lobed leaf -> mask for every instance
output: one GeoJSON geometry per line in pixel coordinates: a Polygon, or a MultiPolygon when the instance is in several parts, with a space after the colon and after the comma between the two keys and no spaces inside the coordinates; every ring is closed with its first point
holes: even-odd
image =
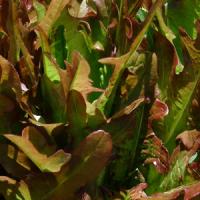
{"type": "Polygon", "coordinates": [[[73,78],[70,86],[70,90],[75,90],[81,93],[83,96],[87,104],[88,104],[87,95],[92,92],[102,92],[102,90],[94,87],[92,85],[92,81],[89,77],[90,73],[90,67],[87,61],[81,56],[77,53],[74,53],[73,57],[72,76],[73,78]]]}
{"type": "Polygon", "coordinates": [[[194,147],[195,143],[199,140],[200,136],[200,132],[196,130],[191,130],[189,131],[185,131],[178,135],[176,139],[177,140],[181,141],[182,144],[189,150],[190,150],[194,147]]]}
{"type": "Polygon", "coordinates": [[[200,192],[200,184],[199,182],[195,182],[189,185],[183,185],[179,187],[173,189],[162,193],[157,193],[147,197],[140,198],[140,200],[155,200],[153,199],[160,200],[174,200],[180,197],[181,198],[183,192],[184,200],[190,200],[195,197],[197,197],[198,199],[200,192]]]}
{"type": "Polygon", "coordinates": [[[32,172],[37,171],[34,166],[23,152],[19,150],[15,147],[11,145],[7,144],[2,144],[1,142],[0,147],[0,162],[1,166],[5,169],[6,172],[10,174],[14,177],[21,178],[23,178],[32,171],[32,172]]]}
{"type": "Polygon", "coordinates": [[[10,134],[5,134],[4,136],[13,143],[18,146],[18,148],[24,152],[27,156],[41,171],[46,172],[58,172],[64,164],[68,162],[70,158],[70,155],[65,153],[64,151],[60,150],[55,153],[54,154],[49,156],[44,153],[40,153],[38,149],[34,146],[35,145],[28,140],[28,139],[23,136],[17,136],[10,134]]]}
{"type": "Polygon", "coordinates": [[[160,188],[165,189],[163,190],[170,189],[171,189],[178,186],[182,184],[182,182],[184,179],[185,174],[187,165],[188,165],[189,159],[190,158],[187,151],[181,151],[177,156],[175,161],[172,164],[171,168],[166,177],[165,176],[160,186],[160,188]]]}
{"type": "MultiPolygon", "coordinates": [[[[185,31],[181,30],[181,39],[185,48],[183,48],[185,57],[184,56],[185,62],[184,69],[182,73],[178,75],[174,74],[175,73],[171,74],[170,81],[168,87],[168,95],[166,103],[167,103],[169,110],[169,114],[165,118],[164,122],[163,135],[165,142],[170,152],[175,147],[175,143],[174,143],[176,136],[187,128],[187,124],[188,110],[190,108],[194,94],[195,94],[198,83],[199,83],[200,75],[199,65],[200,65],[199,53],[198,44],[198,40],[193,40],[189,37],[185,31]]],[[[197,22],[197,28],[199,25],[197,22]]]]}
{"type": "Polygon", "coordinates": [[[94,132],[88,136],[83,140],[79,146],[72,154],[72,158],[69,163],[64,166],[59,173],[54,174],[40,174],[36,176],[30,177],[25,181],[27,184],[31,194],[32,200],[38,200],[38,198],[45,200],[51,200],[55,199],[64,200],[66,199],[73,200],[77,199],[76,194],[77,191],[95,178],[105,166],[108,160],[111,155],[112,147],[112,142],[109,134],[103,131],[98,131],[94,132]],[[92,172],[88,177],[88,172],[92,171],[92,172]]]}
{"type": "Polygon", "coordinates": [[[13,179],[10,178],[5,176],[0,176],[0,194],[4,194],[3,195],[6,199],[7,200],[14,200],[12,199],[21,200],[32,200],[27,185],[23,182],[25,181],[20,181],[19,183],[13,179]]]}
{"type": "Polygon", "coordinates": [[[160,139],[156,136],[154,132],[150,132],[146,137],[144,142],[145,146],[145,149],[141,152],[148,156],[148,157],[145,161],[146,164],[150,164],[150,163],[154,165],[158,171],[158,172],[162,174],[167,173],[170,167],[169,159],[169,155],[168,151],[160,139]]]}

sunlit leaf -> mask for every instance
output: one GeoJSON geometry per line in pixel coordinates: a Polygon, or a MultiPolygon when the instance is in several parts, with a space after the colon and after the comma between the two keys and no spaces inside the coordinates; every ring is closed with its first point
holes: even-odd
{"type": "Polygon", "coordinates": [[[87,61],[82,57],[78,54],[77,53],[72,57],[74,58],[73,63],[73,79],[70,88],[72,90],[76,90],[80,92],[83,96],[87,103],[87,95],[92,92],[97,91],[101,92],[103,90],[96,88],[95,89],[92,85],[92,81],[89,77],[90,73],[90,67],[87,61]]]}
{"type": "Polygon", "coordinates": [[[30,192],[31,194],[32,200],[36,200],[39,198],[51,200],[56,199],[62,200],[69,199],[76,199],[76,192],[82,187],[93,180],[100,172],[103,168],[107,162],[111,154],[112,148],[112,142],[109,134],[103,131],[96,131],[85,138],[79,146],[72,154],[72,159],[67,165],[63,167],[61,171],[54,176],[50,174],[43,175],[39,175],[31,178],[31,177],[26,180],[29,188],[31,188],[30,192]],[[88,176],[88,171],[94,172],[88,176]],[[44,182],[44,178],[47,180],[44,182]],[[39,183],[40,187],[37,187],[39,183]]]}
{"type": "Polygon", "coordinates": [[[87,1],[85,0],[84,0],[80,3],[76,0],[72,0],[74,1],[71,1],[70,5],[71,3],[71,5],[69,9],[70,16],[71,14],[73,17],[80,18],[84,18],[92,16],[96,16],[96,12],[93,8],[89,6],[87,1]]]}
{"type": "Polygon", "coordinates": [[[171,189],[180,185],[181,185],[182,182],[184,178],[187,164],[188,164],[189,158],[188,153],[185,151],[183,151],[179,153],[179,154],[176,158],[176,159],[172,165],[170,170],[166,177],[163,180],[160,186],[160,188],[165,189],[163,190],[170,189],[171,189]]]}
{"type": "Polygon", "coordinates": [[[8,173],[15,177],[19,178],[23,178],[31,171],[36,171],[36,170],[33,165],[24,153],[19,150],[15,147],[11,145],[1,143],[0,146],[0,163],[8,173]]]}
{"type": "Polygon", "coordinates": [[[56,21],[65,7],[69,2],[69,0],[52,0],[49,6],[45,16],[41,21],[39,24],[39,26],[47,36],[49,34],[49,32],[56,21]]]}
{"type": "Polygon", "coordinates": [[[9,134],[6,134],[5,137],[18,146],[18,148],[22,150],[32,161],[41,171],[48,172],[58,172],[65,163],[69,161],[70,157],[70,155],[65,153],[64,151],[60,150],[55,153],[51,155],[47,155],[44,153],[40,153],[40,151],[35,147],[33,143],[31,143],[28,139],[23,136],[17,136],[9,134]]]}
{"type": "Polygon", "coordinates": [[[0,194],[4,194],[2,195],[7,199],[5,200],[10,200],[14,199],[19,200],[32,200],[27,185],[23,182],[25,181],[20,181],[19,183],[15,180],[11,178],[4,176],[0,176],[0,194]]]}
{"type": "Polygon", "coordinates": [[[200,137],[200,132],[196,130],[191,130],[189,131],[185,131],[182,133],[178,135],[176,139],[181,141],[184,146],[189,150],[192,149],[195,143],[200,137]]]}

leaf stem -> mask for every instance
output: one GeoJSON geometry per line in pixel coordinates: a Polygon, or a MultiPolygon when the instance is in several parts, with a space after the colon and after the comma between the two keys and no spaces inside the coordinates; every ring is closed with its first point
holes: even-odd
{"type": "Polygon", "coordinates": [[[157,0],[153,5],[146,18],[144,22],[143,27],[140,32],[136,37],[134,41],[131,46],[129,53],[129,55],[125,63],[125,68],[128,65],[130,65],[133,59],[134,54],[137,49],[141,43],[147,30],[150,25],[152,21],[154,16],[155,16],[157,9],[158,9],[162,6],[163,2],[163,0],[157,0]]]}
{"type": "Polygon", "coordinates": [[[164,20],[162,15],[162,11],[160,7],[156,12],[156,16],[158,20],[159,25],[161,29],[161,30],[169,41],[173,44],[173,39],[177,38],[176,37],[169,27],[167,26],[164,20]]]}
{"type": "Polygon", "coordinates": [[[122,26],[123,11],[123,2],[125,1],[121,0],[120,1],[120,6],[118,14],[118,26],[116,32],[116,41],[118,45],[117,49],[118,47],[118,54],[122,53],[121,52],[121,47],[120,45],[122,40],[121,35],[121,31],[122,27],[121,24],[122,26]]]}

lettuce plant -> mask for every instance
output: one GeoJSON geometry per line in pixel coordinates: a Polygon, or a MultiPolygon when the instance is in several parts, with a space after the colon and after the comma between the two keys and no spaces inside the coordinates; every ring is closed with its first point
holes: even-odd
{"type": "Polygon", "coordinates": [[[177,199],[198,199],[200,194],[200,164],[199,160],[200,138],[199,113],[200,47],[200,4],[199,0],[194,0],[191,5],[190,0],[135,0],[131,1],[103,0],[0,0],[0,188],[0,198],[7,200],[96,200],[137,200],[160,199],[170,200],[177,199]]]}

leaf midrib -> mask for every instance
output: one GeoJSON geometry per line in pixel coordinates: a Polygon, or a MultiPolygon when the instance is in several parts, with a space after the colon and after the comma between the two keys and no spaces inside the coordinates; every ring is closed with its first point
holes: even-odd
{"type": "Polygon", "coordinates": [[[177,116],[177,121],[176,119],[174,124],[173,122],[173,125],[169,132],[169,134],[167,134],[166,140],[166,144],[168,144],[168,143],[171,139],[174,134],[174,133],[177,128],[177,127],[181,120],[183,115],[184,115],[185,112],[191,102],[192,96],[193,96],[195,91],[196,91],[196,88],[200,79],[200,73],[199,71],[198,76],[194,82],[194,86],[193,86],[191,91],[193,91],[188,95],[186,96],[188,97],[186,102],[185,100],[186,103],[183,104],[183,108],[182,110],[181,108],[182,112],[179,112],[177,116]]]}

